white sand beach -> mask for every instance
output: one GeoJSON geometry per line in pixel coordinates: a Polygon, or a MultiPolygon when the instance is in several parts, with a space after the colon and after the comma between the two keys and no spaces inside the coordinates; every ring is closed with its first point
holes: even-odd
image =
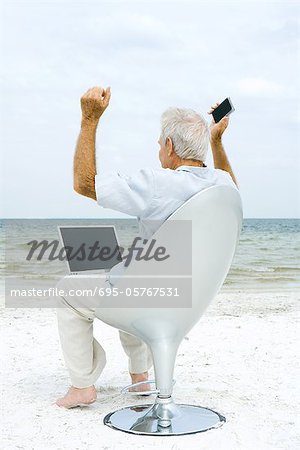
{"type": "Polygon", "coordinates": [[[53,449],[57,450],[76,449],[168,449],[235,450],[296,449],[300,447],[298,406],[299,408],[299,345],[297,331],[299,312],[297,305],[300,295],[296,293],[247,293],[220,293],[197,325],[184,340],[179,350],[175,373],[174,399],[179,403],[196,404],[214,409],[226,417],[227,421],[221,428],[189,436],[161,437],[137,436],[113,430],[103,425],[102,420],[107,413],[119,408],[136,403],[149,403],[149,399],[122,397],[117,395],[122,387],[129,383],[126,358],[118,338],[117,330],[97,321],[95,327],[96,335],[107,351],[108,363],[97,385],[98,401],[89,407],[70,410],[61,409],[52,403],[69,387],[69,381],[60,350],[55,312],[51,309],[2,309],[4,323],[2,341],[7,349],[3,366],[3,449],[53,449]]]}

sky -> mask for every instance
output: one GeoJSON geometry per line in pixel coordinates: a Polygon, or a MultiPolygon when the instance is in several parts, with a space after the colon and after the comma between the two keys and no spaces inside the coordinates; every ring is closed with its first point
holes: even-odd
{"type": "MultiPolygon", "coordinates": [[[[287,1],[126,1],[82,1],[74,0],[19,2],[10,0],[1,3],[1,52],[2,56],[1,91],[1,218],[42,218],[61,217],[80,218],[129,217],[100,207],[94,201],[76,194],[72,187],[72,167],[74,150],[80,127],[80,96],[91,86],[111,86],[112,94],[110,106],[100,120],[97,137],[97,171],[117,170],[129,174],[142,167],[159,168],[157,140],[160,132],[160,115],[169,106],[194,108],[208,118],[207,112],[211,104],[230,96],[235,108],[224,138],[224,145],[240,188],[245,218],[291,218],[300,216],[299,83],[299,3],[287,1]]],[[[206,165],[213,167],[212,155],[209,149],[206,165]]]]}

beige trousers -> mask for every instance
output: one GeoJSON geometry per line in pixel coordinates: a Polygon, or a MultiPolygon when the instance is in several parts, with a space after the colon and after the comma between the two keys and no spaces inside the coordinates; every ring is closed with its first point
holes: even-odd
{"type": "MultiPolygon", "coordinates": [[[[89,289],[90,285],[95,283],[95,276],[91,282],[90,276],[85,278],[72,276],[67,276],[58,283],[57,288],[65,291],[64,295],[60,298],[57,310],[58,327],[62,350],[64,358],[71,380],[73,386],[80,388],[88,387],[94,384],[103,370],[106,363],[106,358],[105,351],[97,340],[93,337],[93,323],[95,318],[97,318],[97,303],[101,305],[101,297],[93,298],[93,301],[85,301],[84,297],[77,298],[67,294],[77,289],[89,289]]],[[[140,373],[148,371],[152,365],[152,359],[149,347],[142,341],[138,338],[119,330],[119,336],[124,350],[128,358],[128,368],[131,373],[140,373]]],[[[108,281],[100,278],[96,280],[99,287],[105,287],[110,286],[108,281]]]]}

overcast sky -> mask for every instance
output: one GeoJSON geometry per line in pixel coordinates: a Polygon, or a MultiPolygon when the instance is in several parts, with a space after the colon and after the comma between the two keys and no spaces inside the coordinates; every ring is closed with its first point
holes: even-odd
{"type": "MultiPolygon", "coordinates": [[[[246,217],[299,217],[300,164],[299,147],[299,2],[278,2],[148,1],[96,2],[67,0],[30,2],[25,0],[21,2],[7,1],[2,6],[2,53],[4,61],[1,82],[2,105],[1,109],[1,148],[6,158],[1,182],[5,192],[1,217],[127,217],[101,208],[93,201],[80,196],[72,190],[72,160],[80,122],[80,95],[94,85],[112,86],[111,105],[101,120],[97,138],[97,171],[117,169],[128,174],[141,167],[159,167],[157,142],[161,112],[169,106],[190,107],[205,114],[212,103],[230,96],[236,109],[223,142],[240,187],[246,217]]],[[[206,163],[212,167],[211,152],[206,163]]]]}

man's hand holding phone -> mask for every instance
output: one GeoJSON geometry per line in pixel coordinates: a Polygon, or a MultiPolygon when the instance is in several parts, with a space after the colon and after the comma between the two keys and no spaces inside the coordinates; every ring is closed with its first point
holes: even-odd
{"type": "Polygon", "coordinates": [[[228,96],[221,104],[217,103],[212,106],[208,114],[212,114],[213,119],[210,127],[211,135],[211,140],[220,140],[223,133],[227,127],[229,122],[228,116],[235,110],[233,106],[230,98],[228,96]]]}
{"type": "Polygon", "coordinates": [[[224,148],[222,141],[222,136],[228,125],[229,121],[229,114],[235,110],[229,98],[228,98],[221,103],[222,104],[217,103],[211,107],[207,114],[211,114],[213,118],[210,127],[210,135],[211,147],[213,156],[214,164],[215,169],[220,169],[228,172],[231,176],[234,183],[238,186],[237,182],[224,148]]]}
{"type": "MultiPolygon", "coordinates": [[[[212,115],[212,120],[212,121],[210,125],[210,137],[211,141],[214,141],[221,140],[222,135],[226,129],[229,123],[229,117],[226,116],[221,119],[218,123],[216,123],[212,115]]],[[[215,109],[219,106],[219,103],[215,103],[207,113],[213,115],[212,114],[215,109]]]]}

